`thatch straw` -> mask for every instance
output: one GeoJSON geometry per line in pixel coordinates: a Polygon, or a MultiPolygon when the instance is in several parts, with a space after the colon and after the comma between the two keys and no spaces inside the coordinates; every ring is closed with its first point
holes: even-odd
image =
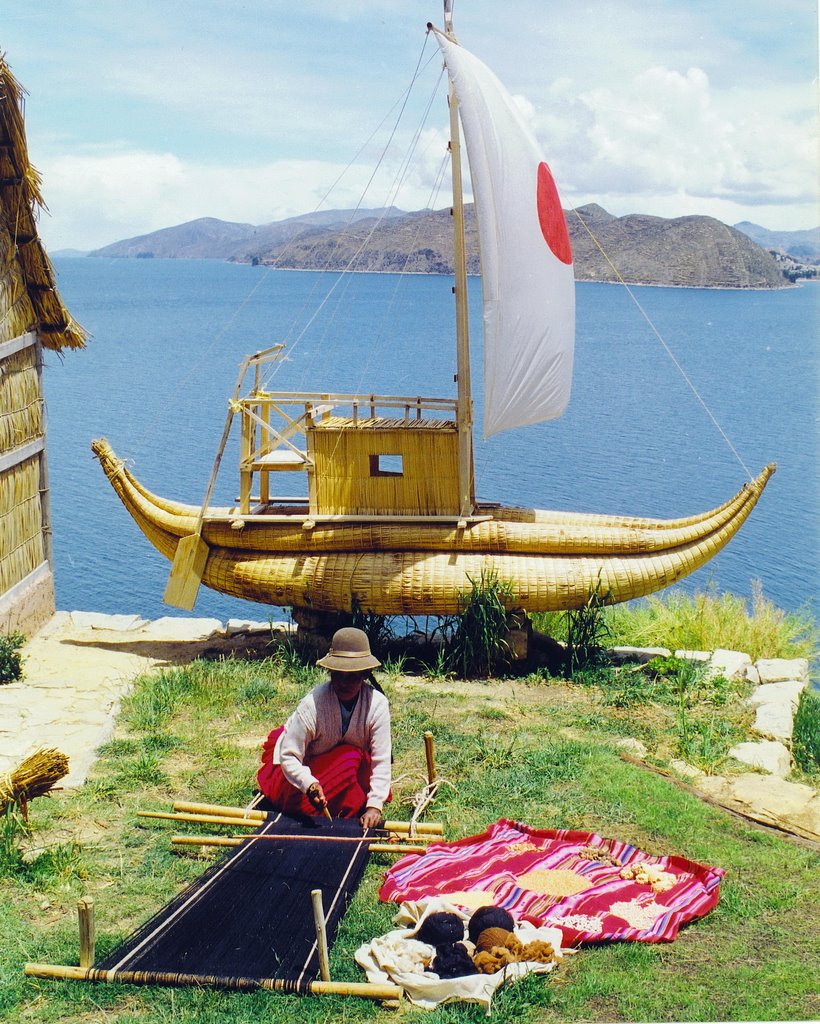
{"type": "Polygon", "coordinates": [[[42,530],[42,514],[40,494],[40,459],[36,456],[0,474],[0,593],[4,593],[23,579],[45,560],[42,530]]]}
{"type": "Polygon", "coordinates": [[[24,806],[30,800],[46,793],[69,772],[69,759],[55,748],[43,748],[24,759],[19,765],[10,772],[0,776],[0,814],[4,813],[10,805],[24,806]]]}
{"type": "Polygon", "coordinates": [[[21,446],[32,440],[43,436],[42,400],[36,362],[36,350],[31,346],[0,361],[0,454],[21,446]]]}
{"type": "Polygon", "coordinates": [[[44,347],[54,350],[83,347],[87,334],[65,308],[56,288],[53,268],[38,236],[35,217],[44,205],[39,174],[29,161],[24,122],[24,91],[14,77],[4,57],[0,54],[0,229],[0,276],[4,281],[12,264],[18,265],[25,287],[26,300],[13,288],[0,286],[0,342],[37,328],[41,333],[44,347]]]}

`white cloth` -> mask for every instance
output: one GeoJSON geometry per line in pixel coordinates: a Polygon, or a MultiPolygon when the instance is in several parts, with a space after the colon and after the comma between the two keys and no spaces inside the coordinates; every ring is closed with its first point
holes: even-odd
{"type": "MultiPolygon", "coordinates": [[[[530,973],[546,973],[554,969],[555,963],[517,962],[492,975],[481,974],[443,980],[428,970],[419,970],[415,947],[424,946],[413,938],[426,917],[435,912],[454,913],[463,920],[466,928],[470,915],[437,896],[425,903],[403,903],[394,919],[396,929],[361,946],[355,953],[356,962],[365,970],[369,983],[391,983],[401,986],[407,998],[416,1005],[429,1010],[449,1001],[467,1001],[482,1004],[489,1015],[493,994],[504,983],[517,980],[530,973]]],[[[561,957],[562,932],[559,928],[536,927],[525,921],[515,926],[515,933],[523,945],[538,939],[551,943],[557,958],[561,957]]]]}
{"type": "Polygon", "coordinates": [[[341,705],[329,682],[316,687],[305,696],[287,721],[274,749],[273,762],[279,764],[287,781],[304,793],[316,781],[305,760],[329,751],[343,742],[367,752],[371,759],[371,775],[367,806],[381,810],[389,792],[391,779],[391,741],[389,704],[385,696],[367,684],[363,685],[346,732],[342,731],[341,705]]]}

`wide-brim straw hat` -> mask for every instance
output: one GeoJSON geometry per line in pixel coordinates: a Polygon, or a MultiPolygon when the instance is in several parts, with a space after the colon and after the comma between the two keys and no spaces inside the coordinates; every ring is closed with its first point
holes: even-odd
{"type": "Polygon", "coordinates": [[[372,655],[367,635],[361,630],[353,627],[346,627],[336,631],[332,639],[329,651],[323,658],[317,661],[317,665],[332,671],[343,672],[359,672],[376,668],[382,664],[372,655]]]}

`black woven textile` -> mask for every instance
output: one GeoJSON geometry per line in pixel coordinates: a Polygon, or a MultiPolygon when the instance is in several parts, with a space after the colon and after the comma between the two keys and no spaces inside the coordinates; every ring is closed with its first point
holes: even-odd
{"type": "MultiPolygon", "coordinates": [[[[96,967],[103,970],[179,973],[207,977],[279,978],[299,982],[315,980],[319,969],[311,890],[322,890],[328,945],[332,943],[338,925],[363,875],[368,855],[366,844],[262,839],[249,839],[215,864],[96,967]]],[[[362,830],[358,820],[314,820],[302,823],[282,816],[261,826],[256,835],[295,834],[309,836],[361,837],[362,830]]]]}

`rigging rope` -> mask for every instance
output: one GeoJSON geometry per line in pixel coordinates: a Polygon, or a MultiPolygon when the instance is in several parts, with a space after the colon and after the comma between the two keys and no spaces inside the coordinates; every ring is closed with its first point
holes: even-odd
{"type": "MultiPolygon", "coordinates": [[[[407,154],[397,170],[378,218],[328,290],[324,297],[290,345],[291,352],[296,348],[332,297],[338,287],[344,279],[346,288],[350,279],[350,272],[378,229],[387,217],[387,212],[395,200],[408,173],[411,158],[414,153],[443,75],[443,69],[436,83],[420,123],[413,136],[407,154]]],[[[389,137],[383,148],[375,167],[355,208],[354,213],[360,208],[371,185],[389,150],[403,116],[410,93],[410,87],[405,94],[405,98],[389,137]]],[[[264,382],[265,388],[279,371],[282,363],[273,365],[264,382]]],[[[414,75],[413,81],[418,78],[421,56],[414,75]]]]}
{"type": "Polygon", "coordinates": [[[690,389],[697,399],[748,477],[750,482],[754,480],[754,476],[746,465],[730,439],[705,401],[649,315],[641,304],[630,287],[624,279],[595,234],[574,206],[572,211],[618,280],[634,303],[651,330],[662,346],[690,389]]]}
{"type": "MultiPolygon", "coordinates": [[[[265,271],[202,351],[199,359],[188,374],[176,382],[175,393],[187,387],[199,376],[208,357],[268,278],[271,272],[276,270],[294,243],[296,238],[291,238],[286,245],[275,262],[266,266],[265,271]]],[[[434,53],[422,68],[422,62],[427,43],[426,33],[411,81],[338,176],[321,197],[312,212],[318,212],[339,183],[387,120],[396,107],[400,105],[400,113],[390,138],[392,139],[419,74],[435,58],[434,53]]],[[[167,420],[166,404],[162,403],[132,447],[132,458],[140,454],[148,442],[157,432],[159,423],[167,420]]],[[[354,212],[358,211],[364,198],[365,189],[354,212]]]]}

